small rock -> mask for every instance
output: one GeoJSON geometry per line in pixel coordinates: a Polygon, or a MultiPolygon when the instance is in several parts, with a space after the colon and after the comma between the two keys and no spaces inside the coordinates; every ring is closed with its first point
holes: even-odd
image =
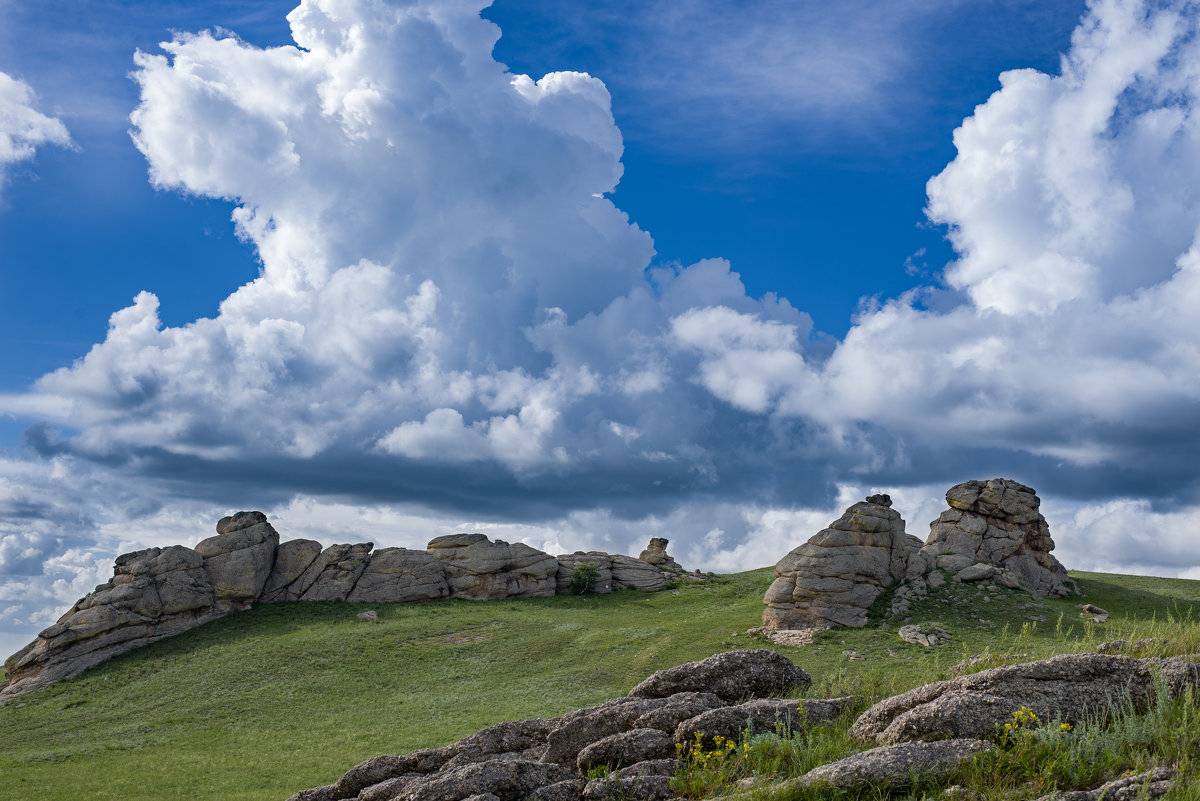
{"type": "Polygon", "coordinates": [[[375,610],[367,610],[356,615],[357,618],[362,620],[377,621],[379,616],[375,610]]]}

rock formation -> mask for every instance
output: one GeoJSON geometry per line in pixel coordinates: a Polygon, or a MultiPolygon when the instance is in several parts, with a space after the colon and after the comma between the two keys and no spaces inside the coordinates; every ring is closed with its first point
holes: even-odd
{"type": "Polygon", "coordinates": [[[1054,546],[1046,521],[1039,511],[1040,501],[1032,489],[1009,479],[998,478],[987,481],[970,481],[951,487],[946,496],[950,507],[933,522],[926,543],[904,533],[904,522],[892,508],[888,495],[874,495],[850,507],[838,520],[784,557],[775,567],[775,579],[764,597],[763,625],[774,630],[866,625],[868,608],[889,587],[897,591],[890,612],[907,612],[910,602],[945,584],[947,574],[961,582],[988,582],[1045,596],[1064,596],[1078,591],[1061,564],[1049,553],[1054,546]]]}
{"type": "MultiPolygon", "coordinates": [[[[114,656],[260,602],[307,601],[402,602],[457,598],[476,600],[546,596],[568,591],[575,563],[592,560],[599,570],[596,593],[622,589],[661,590],[671,572],[632,557],[599,552],[554,557],[521,543],[492,542],[483,534],[457,534],[433,539],[425,552],[396,547],[374,551],[372,543],[336,544],[323,549],[317,541],[300,539],[282,543],[263,512],[238,512],[217,522],[217,535],[203,540],[193,549],[181,546],[148,549],[117,557],[113,578],[79,601],[53,625],[5,662],[7,683],[0,688],[0,703],[79,673],[114,656]]],[[[647,552],[665,552],[666,540],[654,540],[647,552]]]]}
{"type": "Polygon", "coordinates": [[[767,628],[790,629],[836,625],[861,626],[866,625],[868,608],[885,589],[908,578],[923,575],[928,565],[920,555],[921,541],[905,533],[904,522],[886,495],[876,495],[854,504],[837,520],[783,558],[775,567],[775,579],[766,593],[763,623],[767,628]]]}
{"type": "Polygon", "coordinates": [[[668,782],[677,765],[676,754],[701,739],[727,730],[726,716],[743,728],[754,715],[750,705],[763,704],[762,728],[772,732],[779,710],[786,710],[796,730],[833,721],[849,700],[757,699],[735,707],[727,698],[741,701],[759,689],[807,687],[808,674],[785,658],[767,649],[726,653],[657,673],[638,685],[640,695],[620,698],[549,720],[528,720],[497,724],[450,745],[399,756],[376,756],[349,770],[333,784],[296,793],[289,801],[396,801],[456,801],[470,797],[508,801],[571,801],[618,798],[657,801],[674,797],[668,782]],[[588,770],[608,766],[612,771],[606,778],[587,780],[588,770]],[[753,685],[736,689],[744,673],[755,677],[753,685]],[[719,731],[702,725],[705,718],[720,726],[719,731]],[[720,718],[711,713],[728,709],[731,713],[720,718]]]}
{"type": "Polygon", "coordinates": [[[1077,591],[1074,581],[1068,577],[1066,570],[1050,553],[1054,546],[1047,523],[1039,511],[1040,500],[1033,489],[1008,479],[999,478],[986,481],[973,480],[951,487],[945,494],[949,508],[932,523],[930,534],[921,552],[932,559],[937,567],[968,581],[997,576],[996,568],[1007,573],[1015,583],[1038,595],[1063,597],[1077,591]]]}
{"type": "Polygon", "coordinates": [[[666,550],[669,540],[665,538],[651,538],[646,549],[642,551],[638,558],[643,561],[661,568],[676,571],[681,571],[685,569],[669,555],[666,550]]]}

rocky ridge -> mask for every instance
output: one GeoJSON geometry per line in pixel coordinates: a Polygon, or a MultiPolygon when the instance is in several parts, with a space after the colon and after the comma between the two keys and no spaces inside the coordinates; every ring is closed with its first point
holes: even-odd
{"type": "Polygon", "coordinates": [[[763,625],[770,629],[803,629],[866,625],[870,607],[887,591],[895,594],[889,612],[903,615],[912,599],[921,598],[950,580],[994,584],[1042,596],[1061,597],[1078,592],[1074,582],[1051,552],[1054,544],[1034,489],[1008,479],[999,478],[986,481],[973,480],[951,487],[945,494],[949,508],[930,524],[930,534],[925,542],[905,533],[904,522],[886,495],[874,495],[849,507],[839,519],[785,556],[775,567],[775,579],[764,596],[763,625]]]}
{"type": "Polygon", "coordinates": [[[5,662],[6,682],[0,689],[0,704],[80,672],[115,656],[258,603],[338,600],[375,603],[412,602],[451,598],[478,600],[548,596],[568,592],[575,567],[584,562],[596,564],[600,578],[592,592],[605,593],[618,589],[660,590],[683,570],[658,566],[676,564],[666,553],[667,539],[656,538],[649,549],[660,561],[656,565],[627,556],[594,552],[552,556],[524,544],[489,540],[484,534],[457,534],[433,538],[425,551],[402,548],[374,549],[373,543],[336,544],[323,548],[317,541],[302,539],[283,542],[262,511],[237,512],[217,522],[217,535],[203,540],[194,547],[152,548],[118,556],[112,578],[78,601],[68,612],[5,662]]]}
{"type": "MultiPolygon", "coordinates": [[[[804,670],[776,652],[761,649],[728,652],[652,674],[627,696],[547,720],[526,720],[497,724],[450,745],[403,755],[374,757],[349,770],[332,784],[295,793],[288,801],[359,801],[588,801],[618,798],[628,801],[667,801],[676,797],[670,780],[692,751],[765,733],[797,733],[815,725],[830,725],[857,703],[857,698],[785,699],[778,694],[807,688],[812,680],[804,670]]],[[[867,746],[863,751],[815,768],[776,789],[816,785],[845,790],[906,785],[914,779],[947,783],[962,764],[1004,742],[1003,725],[1019,709],[1055,726],[1105,715],[1113,708],[1145,710],[1155,703],[1158,691],[1176,695],[1200,688],[1200,664],[1187,658],[1153,659],[1086,653],[997,668],[925,686],[879,702],[857,717],[849,732],[867,746]]],[[[1121,778],[1090,790],[1070,790],[1057,796],[1079,801],[1108,797],[1127,799],[1162,797],[1172,785],[1173,769],[1160,766],[1137,776],[1121,778]]]]}

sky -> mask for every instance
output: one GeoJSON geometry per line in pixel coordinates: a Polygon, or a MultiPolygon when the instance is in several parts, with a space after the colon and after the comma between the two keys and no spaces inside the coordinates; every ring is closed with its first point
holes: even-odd
{"type": "Polygon", "coordinates": [[[924,538],[952,483],[1009,476],[1036,488],[1067,567],[1200,578],[1200,192],[1200,8],[1193,2],[971,0],[801,3],[316,0],[297,2],[0,0],[0,651],[13,652],[109,575],[117,553],[204,539],[219,517],[240,509],[265,510],[283,537],[421,547],[435,535],[472,529],[555,552],[596,548],[633,554],[658,535],[685,566],[729,572],[771,565],[867,493],[890,492],[911,533],[924,538]]]}

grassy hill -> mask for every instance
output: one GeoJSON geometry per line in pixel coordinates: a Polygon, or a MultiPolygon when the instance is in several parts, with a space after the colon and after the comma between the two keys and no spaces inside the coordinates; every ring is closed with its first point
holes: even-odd
{"type": "Polygon", "coordinates": [[[913,620],[940,620],[955,637],[950,645],[930,650],[899,641],[896,620],[865,629],[824,632],[811,647],[778,647],[745,630],[759,624],[769,568],[716,578],[708,587],[687,584],[676,591],[487,602],[444,601],[421,604],[298,603],[260,606],[142,649],[0,709],[0,800],[223,799],[282,801],[298,789],[325,784],[367,757],[441,745],[501,720],[552,716],[623,694],[652,671],[733,648],[772,646],[813,674],[812,697],[857,693],[876,698],[938,679],[967,653],[1028,654],[1030,658],[1083,650],[1115,637],[1173,636],[1173,647],[1200,651],[1200,582],[1073,572],[1086,598],[1044,601],[1013,590],[992,594],[952,583],[943,593],[914,605],[913,620]],[[1098,624],[1080,618],[1078,604],[1083,600],[1111,611],[1110,621],[1098,624]],[[358,611],[377,609],[379,622],[357,620],[358,611]]]}

